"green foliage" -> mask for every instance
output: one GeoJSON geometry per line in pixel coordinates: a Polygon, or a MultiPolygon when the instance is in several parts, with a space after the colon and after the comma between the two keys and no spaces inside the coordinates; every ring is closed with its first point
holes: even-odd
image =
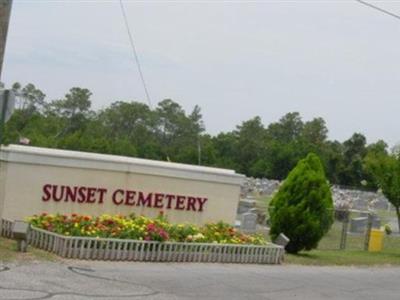
{"type": "Polygon", "coordinates": [[[363,167],[364,160],[369,153],[386,153],[387,145],[382,141],[367,146],[364,135],[357,133],[343,143],[327,140],[328,130],[323,118],[317,118],[304,122],[298,112],[288,113],[277,121],[265,126],[260,117],[254,117],[239,124],[236,129],[213,136],[206,133],[200,108],[196,105],[189,114],[177,103],[170,99],[162,100],[153,110],[143,103],[132,101],[116,101],[103,109],[94,112],[91,107],[91,93],[88,89],[76,87],[72,88],[60,99],[48,101],[44,93],[32,84],[22,85],[16,82],[12,87],[18,94],[17,108],[5,128],[5,143],[19,143],[20,138],[29,138],[31,146],[37,146],[122,155],[192,164],[198,164],[233,169],[248,176],[284,180],[299,160],[311,152],[315,153],[320,157],[329,181],[334,184],[362,187],[361,181],[367,181],[367,188],[376,188],[378,184],[370,170],[363,167]]]}
{"type": "Polygon", "coordinates": [[[391,227],[390,224],[385,224],[384,227],[385,233],[388,235],[392,234],[392,232],[393,232],[391,227]]]}
{"type": "Polygon", "coordinates": [[[297,165],[290,173],[272,200],[269,208],[271,229],[270,233],[273,241],[282,232],[290,239],[290,243],[287,245],[286,250],[291,253],[296,253],[302,250],[310,250],[317,247],[318,243],[325,233],[327,233],[333,222],[333,203],[329,185],[328,185],[320,159],[314,154],[310,154],[304,159],[299,161],[297,165]]]}
{"type": "Polygon", "coordinates": [[[395,154],[390,155],[385,153],[384,151],[380,151],[376,152],[370,152],[367,156],[364,162],[364,166],[367,171],[372,175],[385,196],[394,207],[395,207],[398,220],[399,231],[400,229],[400,157],[395,154]]]}

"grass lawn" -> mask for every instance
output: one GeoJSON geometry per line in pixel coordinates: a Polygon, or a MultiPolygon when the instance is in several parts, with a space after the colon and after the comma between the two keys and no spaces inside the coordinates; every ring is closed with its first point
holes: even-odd
{"type": "Polygon", "coordinates": [[[385,265],[400,265],[400,236],[384,235],[383,246],[383,252],[369,252],[364,250],[365,234],[348,234],[346,246],[346,250],[339,250],[342,225],[340,222],[335,222],[330,230],[322,239],[319,244],[318,249],[293,255],[290,254],[286,255],[286,263],[292,264],[311,265],[356,265],[360,266],[385,265]]]}
{"type": "Polygon", "coordinates": [[[328,265],[347,266],[351,265],[358,266],[389,265],[400,265],[400,249],[395,250],[385,250],[379,253],[374,253],[365,251],[353,250],[313,250],[308,252],[300,253],[297,255],[287,254],[285,258],[285,263],[288,264],[311,265],[328,265]]]}
{"type": "MultiPolygon", "coordinates": [[[[330,230],[319,243],[318,249],[306,252],[299,253],[298,255],[286,254],[285,260],[285,264],[316,265],[334,265],[341,266],[348,265],[361,266],[384,265],[400,265],[400,236],[386,235],[385,233],[383,244],[383,251],[378,253],[364,251],[365,234],[347,234],[346,250],[339,250],[342,228],[342,222],[335,221],[330,230]]],[[[260,196],[256,197],[258,207],[266,210],[271,199],[271,197],[260,196]]],[[[379,210],[377,214],[381,217],[383,225],[391,218],[395,217],[395,213],[379,210]]],[[[355,215],[351,217],[356,217],[359,215],[355,215]]]]}
{"type": "Polygon", "coordinates": [[[350,265],[366,266],[379,265],[400,265],[400,236],[385,235],[383,243],[383,252],[373,252],[363,251],[365,235],[348,235],[347,240],[347,245],[346,250],[339,250],[341,231],[341,225],[339,222],[335,222],[331,229],[323,238],[319,244],[318,249],[310,251],[302,252],[297,255],[287,254],[285,263],[291,264],[310,265],[335,265],[339,266],[350,265]]]}
{"type": "MultiPolygon", "coordinates": [[[[357,250],[315,250],[297,254],[299,255],[286,254],[284,264],[313,265],[335,265],[339,266],[350,265],[360,266],[383,265],[400,265],[400,246],[396,249],[386,250],[380,253],[373,253],[357,250]]],[[[20,262],[24,262],[46,260],[54,261],[57,260],[57,256],[44,251],[29,247],[27,253],[16,252],[16,242],[10,239],[0,238],[0,262],[11,262],[15,261],[20,262]]],[[[400,241],[400,239],[396,237],[396,243],[400,241]]]]}
{"type": "Polygon", "coordinates": [[[347,239],[346,250],[339,250],[341,233],[342,227],[342,223],[335,221],[331,229],[322,239],[319,244],[318,249],[293,255],[290,254],[286,255],[286,263],[290,264],[311,265],[335,265],[339,266],[350,265],[364,266],[381,265],[400,265],[400,236],[384,235],[383,246],[383,252],[369,252],[364,250],[365,234],[348,234],[347,239]]]}
{"type": "Polygon", "coordinates": [[[47,252],[30,247],[28,247],[28,251],[26,253],[18,252],[16,250],[16,241],[0,237],[0,262],[24,261],[47,260],[51,260],[53,261],[57,259],[55,256],[47,252]]]}

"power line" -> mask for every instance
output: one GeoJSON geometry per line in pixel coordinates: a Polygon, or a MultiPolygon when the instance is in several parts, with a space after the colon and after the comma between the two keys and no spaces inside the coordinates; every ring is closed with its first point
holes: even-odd
{"type": "Polygon", "coordinates": [[[383,9],[379,7],[364,1],[360,0],[354,0],[364,5],[374,9],[383,13],[391,16],[395,18],[400,20],[400,15],[398,15],[387,10],[383,9]]]}
{"type": "Polygon", "coordinates": [[[129,26],[129,24],[127,18],[122,0],[120,0],[120,5],[125,24],[126,28],[128,34],[131,47],[133,51],[134,56],[138,69],[138,70],[141,80],[145,93],[150,109],[152,109],[152,104],[150,96],[148,90],[143,74],[141,66],[139,59],[133,39],[129,26]]]}

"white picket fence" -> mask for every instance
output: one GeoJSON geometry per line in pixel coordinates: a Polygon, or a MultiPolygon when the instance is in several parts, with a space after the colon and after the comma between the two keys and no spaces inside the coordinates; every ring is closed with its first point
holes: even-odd
{"type": "MultiPolygon", "coordinates": [[[[44,230],[33,227],[30,232],[28,242],[31,246],[51,252],[65,258],[93,260],[128,261],[171,262],[197,262],[220,263],[273,264],[278,264],[282,262],[284,253],[283,247],[274,244],[270,244],[262,246],[256,245],[244,245],[222,244],[166,242],[146,241],[121,239],[99,238],[77,237],[64,236],[44,230]]],[[[9,229],[1,231],[7,233],[9,229]]]]}
{"type": "Polygon", "coordinates": [[[7,238],[11,238],[12,236],[12,231],[13,221],[8,220],[4,219],[0,219],[0,236],[7,237],[7,238]]]}

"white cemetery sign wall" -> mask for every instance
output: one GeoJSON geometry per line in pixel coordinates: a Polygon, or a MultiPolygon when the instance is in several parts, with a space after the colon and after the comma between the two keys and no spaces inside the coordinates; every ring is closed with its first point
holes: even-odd
{"type": "Polygon", "coordinates": [[[127,215],[132,213],[155,217],[162,210],[171,222],[187,222],[199,224],[221,220],[230,223],[234,222],[240,194],[240,185],[245,177],[230,170],[204,167],[108,155],[23,146],[11,145],[0,149],[0,217],[11,219],[23,219],[33,214],[48,213],[76,213],[94,215],[106,213],[127,215]]]}

